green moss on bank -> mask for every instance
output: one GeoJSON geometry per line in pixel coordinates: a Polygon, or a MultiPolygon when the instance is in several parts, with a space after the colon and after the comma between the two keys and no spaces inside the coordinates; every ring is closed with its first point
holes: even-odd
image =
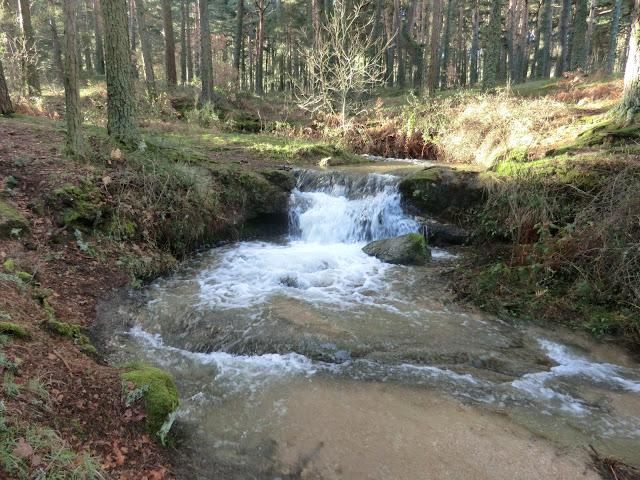
{"type": "Polygon", "coordinates": [[[26,328],[22,327],[22,326],[12,322],[4,321],[0,321],[0,334],[8,335],[19,338],[28,338],[30,335],[26,328]]]}
{"type": "Polygon", "coordinates": [[[0,239],[19,236],[23,235],[29,231],[29,225],[25,217],[17,210],[7,202],[0,200],[0,239]]]}

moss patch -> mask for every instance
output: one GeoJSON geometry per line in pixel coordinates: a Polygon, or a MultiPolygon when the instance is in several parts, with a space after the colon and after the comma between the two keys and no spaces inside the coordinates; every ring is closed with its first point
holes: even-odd
{"type": "Polygon", "coordinates": [[[54,191],[52,196],[48,200],[48,204],[54,211],[56,222],[59,226],[64,226],[86,232],[90,232],[101,224],[110,216],[111,210],[103,198],[99,190],[87,182],[81,186],[66,184],[62,187],[54,191]]]}
{"type": "Polygon", "coordinates": [[[147,416],[147,425],[150,431],[154,434],[158,434],[164,424],[169,418],[172,412],[176,410],[179,404],[177,389],[171,375],[163,370],[145,365],[136,364],[130,370],[122,374],[122,380],[129,391],[137,389],[141,392],[144,400],[145,409],[147,416]],[[129,381],[132,385],[128,385],[129,381]]]}
{"type": "Polygon", "coordinates": [[[61,336],[71,338],[80,349],[86,353],[96,354],[97,351],[90,341],[88,337],[84,334],[84,330],[81,326],[64,322],[60,322],[54,319],[46,320],[43,325],[45,329],[61,336]]]}
{"type": "Polygon", "coordinates": [[[8,238],[12,236],[19,236],[25,234],[30,229],[27,221],[23,215],[9,204],[1,200],[0,201],[0,238],[8,238]]]}
{"type": "Polygon", "coordinates": [[[2,321],[0,324],[0,334],[9,335],[19,338],[28,338],[30,335],[28,331],[23,327],[19,325],[12,322],[2,321]]]}

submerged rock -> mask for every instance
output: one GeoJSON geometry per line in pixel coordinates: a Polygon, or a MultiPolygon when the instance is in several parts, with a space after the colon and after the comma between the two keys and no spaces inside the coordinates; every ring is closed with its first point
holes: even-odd
{"type": "Polygon", "coordinates": [[[420,234],[412,233],[407,235],[381,240],[373,241],[366,245],[362,250],[369,255],[374,256],[384,262],[393,264],[410,265],[423,265],[431,258],[431,253],[424,238],[420,234]]]}

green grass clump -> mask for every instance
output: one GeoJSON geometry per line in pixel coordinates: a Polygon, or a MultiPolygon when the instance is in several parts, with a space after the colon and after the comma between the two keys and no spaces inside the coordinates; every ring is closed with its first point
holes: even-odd
{"type": "Polygon", "coordinates": [[[61,336],[73,339],[74,343],[79,346],[80,349],[86,353],[95,354],[98,352],[91,342],[88,337],[83,333],[84,329],[79,325],[72,324],[65,322],[61,322],[50,318],[49,320],[45,321],[43,325],[45,329],[61,336]]]}
{"type": "Polygon", "coordinates": [[[0,321],[0,334],[9,335],[18,338],[28,338],[30,335],[28,331],[22,326],[12,322],[4,321],[0,321]]]}
{"type": "Polygon", "coordinates": [[[140,364],[136,364],[131,367],[131,369],[122,374],[122,378],[126,395],[131,395],[131,391],[139,390],[140,396],[144,401],[145,410],[147,415],[147,424],[149,431],[155,434],[159,434],[165,422],[169,421],[174,411],[178,408],[179,404],[178,393],[175,384],[171,375],[161,369],[140,364]],[[128,386],[129,382],[133,385],[133,389],[128,386]]]}

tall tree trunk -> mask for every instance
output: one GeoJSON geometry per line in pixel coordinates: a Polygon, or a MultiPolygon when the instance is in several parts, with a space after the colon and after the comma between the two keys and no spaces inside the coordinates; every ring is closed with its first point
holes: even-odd
{"type": "Polygon", "coordinates": [[[616,0],[612,14],[612,18],[609,39],[609,46],[605,70],[607,74],[613,73],[617,50],[621,11],[621,0],[616,0]]]}
{"type": "Polygon", "coordinates": [[[626,63],[624,79],[624,88],[621,102],[618,108],[619,115],[627,125],[632,123],[639,112],[640,114],[640,16],[638,13],[638,4],[636,0],[631,31],[628,57],[626,63]]]}
{"type": "Polygon", "coordinates": [[[498,70],[500,65],[502,45],[501,44],[501,25],[502,21],[501,16],[502,7],[501,0],[493,0],[490,19],[486,34],[485,55],[483,69],[483,89],[493,89],[497,84],[498,70]]]}
{"type": "Polygon", "coordinates": [[[137,62],[137,28],[135,0],[126,0],[128,3],[129,14],[128,23],[129,42],[131,51],[130,56],[132,74],[135,79],[139,78],[139,74],[137,62]]]}
{"type": "MultiPolygon", "coordinates": [[[[54,18],[52,14],[48,19],[49,27],[50,25],[51,32],[53,51],[53,61],[55,69],[57,80],[62,83],[64,83],[64,69],[62,57],[62,48],[60,42],[56,24],[56,23],[54,18]]],[[[49,8],[53,8],[52,4],[49,8]]]]}
{"type": "MultiPolygon", "coordinates": [[[[88,4],[89,0],[85,0],[82,5],[83,9],[83,19],[81,31],[82,32],[81,39],[84,47],[85,69],[89,74],[93,73],[94,69],[93,68],[92,53],[91,49],[92,45],[90,34],[92,27],[91,25],[88,4]]],[[[78,28],[77,21],[76,23],[76,28],[78,28]]]]}
{"type": "Polygon", "coordinates": [[[181,16],[180,39],[180,74],[181,84],[184,85],[188,82],[187,67],[187,23],[186,18],[188,13],[187,7],[186,0],[181,0],[181,16]]]}
{"type": "Polygon", "coordinates": [[[466,51],[464,41],[464,24],[465,0],[459,0],[458,13],[457,31],[456,54],[456,77],[458,86],[464,86],[466,83],[466,51]]]}
{"type": "Polygon", "coordinates": [[[241,82],[240,72],[241,62],[242,46],[244,35],[244,0],[238,0],[238,10],[236,16],[236,27],[234,43],[233,66],[237,76],[238,86],[241,82]]]}
{"type": "Polygon", "coordinates": [[[587,23],[588,7],[587,0],[576,0],[576,6],[571,37],[571,56],[570,67],[572,70],[579,69],[586,73],[587,65],[587,54],[586,49],[587,43],[585,39],[588,27],[587,23]]]}
{"type": "Polygon", "coordinates": [[[570,67],[569,52],[569,24],[571,16],[571,11],[572,5],[571,0],[562,0],[562,6],[560,19],[558,40],[559,42],[561,51],[556,63],[555,76],[557,78],[561,78],[563,73],[570,67]]]}
{"type": "Polygon", "coordinates": [[[256,56],[255,79],[255,92],[260,95],[264,93],[263,75],[264,69],[263,59],[264,47],[264,40],[265,18],[266,7],[265,0],[256,0],[256,5],[258,12],[258,23],[256,43],[256,56]]]}
{"type": "Polygon", "coordinates": [[[29,0],[18,0],[19,15],[21,21],[22,33],[24,41],[26,58],[24,59],[25,67],[25,78],[28,89],[28,94],[32,96],[39,96],[41,92],[40,80],[37,68],[37,56],[35,42],[35,36],[31,20],[31,16],[29,0]]]}
{"type": "Polygon", "coordinates": [[[475,0],[474,7],[472,14],[472,34],[470,58],[470,86],[474,86],[478,81],[478,65],[479,43],[479,22],[480,24],[479,0],[475,0]]]}
{"type": "Polygon", "coordinates": [[[177,82],[177,78],[175,52],[175,43],[172,13],[171,0],[162,0],[163,28],[164,26],[165,54],[165,72],[167,84],[169,88],[176,86],[177,82]]]}
{"type": "Polygon", "coordinates": [[[445,25],[441,43],[443,51],[442,58],[442,62],[440,72],[440,81],[442,89],[448,87],[448,80],[451,46],[451,22],[454,16],[455,6],[455,0],[448,0],[445,18],[445,25]]]}
{"type": "Polygon", "coordinates": [[[8,90],[1,59],[0,60],[0,115],[8,115],[13,113],[14,111],[8,90]]]}
{"type": "Polygon", "coordinates": [[[587,24],[587,30],[585,40],[585,44],[584,48],[585,52],[587,68],[591,65],[591,57],[593,45],[593,41],[595,26],[597,21],[598,7],[598,0],[590,0],[588,23],[587,24]]]}
{"type": "Polygon", "coordinates": [[[386,35],[386,39],[387,47],[385,53],[385,79],[387,87],[392,87],[394,82],[394,64],[395,46],[397,39],[394,30],[394,23],[393,4],[390,2],[385,2],[384,15],[384,27],[386,35]]]}
{"type": "Polygon", "coordinates": [[[430,53],[428,83],[428,91],[432,96],[438,88],[439,78],[440,56],[440,40],[442,25],[442,0],[433,0],[433,8],[431,33],[430,48],[430,53]]]}
{"type": "Polygon", "coordinates": [[[534,42],[532,50],[533,50],[533,57],[530,70],[529,76],[530,80],[536,78],[538,73],[539,63],[541,55],[540,44],[540,39],[542,31],[543,6],[544,0],[539,0],[535,20],[533,23],[535,34],[534,42]]]}
{"type": "Polygon", "coordinates": [[[509,0],[508,4],[506,33],[508,56],[508,71],[509,77],[512,81],[516,75],[517,66],[516,63],[516,42],[518,19],[518,0],[509,0]]]}
{"type": "Polygon", "coordinates": [[[405,84],[406,76],[405,62],[406,44],[405,31],[401,5],[400,0],[394,0],[394,29],[396,49],[396,83],[400,88],[404,88],[405,84]]]}
{"type": "Polygon", "coordinates": [[[193,43],[191,15],[191,0],[186,0],[186,7],[187,11],[186,20],[186,43],[187,77],[187,82],[192,82],[193,80],[195,69],[194,71],[193,47],[193,43]]]}
{"type": "Polygon", "coordinates": [[[212,54],[211,37],[209,21],[209,15],[208,0],[199,0],[200,28],[200,48],[201,46],[200,61],[201,93],[199,103],[202,106],[209,104],[213,104],[214,100],[213,93],[213,75],[212,54]]]}
{"type": "Polygon", "coordinates": [[[155,76],[153,68],[153,60],[151,43],[148,30],[146,23],[146,10],[144,0],[135,0],[138,29],[139,33],[143,58],[145,77],[146,88],[150,98],[155,99],[157,96],[157,90],[155,80],[155,76]]]}
{"type": "Polygon", "coordinates": [[[66,141],[66,148],[69,155],[76,158],[84,156],[85,151],[83,135],[81,130],[82,116],[80,109],[80,103],[78,83],[78,58],[76,58],[77,13],[77,4],[76,0],[64,0],[65,42],[65,73],[64,77],[65,95],[65,117],[67,130],[66,141]]]}
{"type": "Polygon", "coordinates": [[[542,44],[539,51],[539,57],[537,63],[537,77],[542,79],[545,78],[549,78],[551,67],[551,53],[552,31],[552,24],[553,18],[552,14],[553,0],[544,0],[543,7],[540,37],[542,44]]]}
{"type": "Polygon", "coordinates": [[[105,56],[107,91],[107,129],[110,136],[126,145],[133,146],[140,142],[135,120],[134,108],[135,102],[132,78],[131,51],[129,43],[126,0],[102,0],[102,12],[105,23],[109,28],[105,29],[105,56]]]}
{"type": "Polygon", "coordinates": [[[100,0],[93,0],[94,20],[95,51],[95,70],[98,75],[104,75],[105,73],[104,51],[103,40],[103,24],[100,6],[100,0]]]}

